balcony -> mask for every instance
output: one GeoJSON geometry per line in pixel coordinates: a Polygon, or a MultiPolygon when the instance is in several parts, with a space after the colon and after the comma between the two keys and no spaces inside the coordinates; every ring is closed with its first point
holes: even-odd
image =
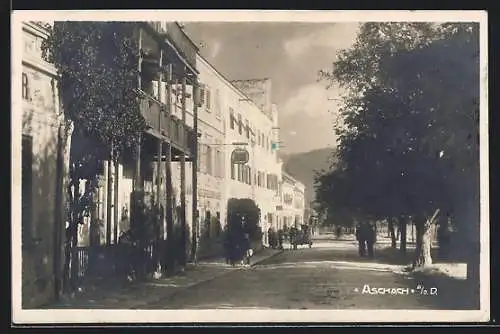
{"type": "Polygon", "coordinates": [[[140,107],[140,111],[149,128],[148,131],[151,135],[161,139],[170,140],[173,147],[179,151],[189,155],[194,152],[194,130],[188,126],[183,124],[181,119],[180,119],[174,115],[169,115],[165,112],[161,112],[166,110],[167,106],[149,95],[145,92],[139,89],[140,107]]]}
{"type": "Polygon", "coordinates": [[[196,68],[196,56],[198,49],[194,43],[191,40],[184,32],[181,28],[178,23],[174,22],[148,22],[150,27],[160,35],[168,40],[178,50],[181,55],[185,60],[191,67],[196,68]]]}

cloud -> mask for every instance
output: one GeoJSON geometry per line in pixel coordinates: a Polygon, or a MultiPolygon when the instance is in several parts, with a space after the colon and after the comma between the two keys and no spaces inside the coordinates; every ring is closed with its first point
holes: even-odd
{"type": "Polygon", "coordinates": [[[324,47],[329,48],[342,49],[350,47],[355,40],[358,30],[358,24],[352,23],[337,23],[326,26],[322,25],[316,28],[311,32],[286,40],[283,45],[284,49],[290,57],[295,59],[299,57],[310,48],[315,47],[324,47]]]}
{"type": "Polygon", "coordinates": [[[338,90],[327,90],[324,84],[320,83],[315,83],[303,86],[290,93],[289,98],[280,107],[280,114],[285,117],[289,117],[297,114],[306,115],[312,117],[317,117],[326,115],[331,111],[335,112],[337,108],[338,102],[330,99],[334,98],[337,99],[339,94],[338,90]]]}
{"type": "Polygon", "coordinates": [[[279,119],[281,130],[281,136],[288,152],[303,152],[318,148],[335,146],[335,142],[336,138],[333,129],[334,124],[337,119],[339,103],[338,99],[340,95],[339,90],[334,88],[329,90],[326,89],[324,84],[318,83],[315,83],[303,86],[291,92],[288,99],[279,108],[279,119]]]}

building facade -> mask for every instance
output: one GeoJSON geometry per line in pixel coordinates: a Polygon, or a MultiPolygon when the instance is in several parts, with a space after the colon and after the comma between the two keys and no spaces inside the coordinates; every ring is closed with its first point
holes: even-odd
{"type": "MultiPolygon", "coordinates": [[[[276,224],[278,220],[277,209],[279,202],[279,180],[281,176],[281,164],[277,153],[279,137],[278,118],[278,111],[276,106],[270,102],[271,90],[271,81],[266,79],[231,81],[228,85],[228,89],[225,96],[227,103],[226,109],[228,121],[226,125],[226,155],[229,166],[227,193],[228,198],[250,198],[254,200],[261,210],[261,227],[263,231],[276,224]],[[247,143],[248,145],[241,147],[248,150],[250,159],[246,165],[236,165],[231,163],[230,156],[233,149],[239,146],[232,143],[247,143]]],[[[267,234],[264,233],[263,241],[267,244],[267,234]]]]}
{"type": "MultiPolygon", "coordinates": [[[[22,220],[22,308],[36,307],[51,301],[61,293],[62,277],[64,234],[64,184],[68,164],[68,149],[64,134],[64,118],[60,107],[56,69],[42,59],[41,43],[47,36],[47,31],[43,24],[32,22],[23,22],[22,27],[23,40],[22,73],[17,74],[22,77],[21,87],[22,107],[21,179],[15,184],[21,184],[22,220]]],[[[20,134],[15,130],[14,135],[20,134]]]]}
{"type": "Polygon", "coordinates": [[[281,191],[281,206],[280,215],[281,219],[279,228],[288,228],[292,226],[298,227],[303,224],[307,224],[304,220],[305,206],[305,194],[304,196],[305,186],[288,173],[282,172],[281,191]]]}
{"type": "MultiPolygon", "coordinates": [[[[129,230],[134,222],[134,211],[139,212],[144,210],[135,208],[137,195],[145,206],[144,211],[149,213],[157,210],[157,219],[161,220],[159,236],[162,241],[168,241],[168,231],[181,230],[184,222],[188,229],[186,240],[192,240],[193,224],[193,194],[196,190],[197,182],[193,180],[192,165],[196,163],[196,149],[195,122],[198,105],[195,101],[198,72],[196,68],[196,48],[175,22],[138,22],[135,31],[140,55],[138,62],[139,71],[137,92],[140,103],[140,112],[148,126],[142,137],[142,143],[136,150],[136,154],[124,154],[116,164],[109,161],[103,161],[100,171],[101,175],[96,197],[96,207],[89,220],[80,227],[79,246],[97,245],[106,246],[117,243],[121,233],[129,230]],[[97,234],[97,238],[91,237],[97,234]]],[[[141,224],[144,219],[138,219],[136,223],[141,224]]],[[[186,259],[177,259],[182,264],[186,259]]],[[[172,231],[170,238],[177,233],[172,231]]]]}

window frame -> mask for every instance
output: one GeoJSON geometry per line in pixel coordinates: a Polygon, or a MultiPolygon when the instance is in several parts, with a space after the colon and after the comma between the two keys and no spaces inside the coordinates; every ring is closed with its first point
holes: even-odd
{"type": "Polygon", "coordinates": [[[22,99],[26,101],[30,101],[30,92],[29,77],[27,73],[26,72],[22,72],[22,99]]]}

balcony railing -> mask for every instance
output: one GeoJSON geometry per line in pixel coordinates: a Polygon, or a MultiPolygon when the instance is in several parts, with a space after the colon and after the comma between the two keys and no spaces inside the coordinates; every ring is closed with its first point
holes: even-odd
{"type": "Polygon", "coordinates": [[[139,96],[141,100],[140,105],[140,111],[146,122],[153,132],[153,133],[159,137],[163,136],[169,138],[174,146],[176,146],[180,149],[187,148],[188,153],[193,153],[194,133],[192,128],[186,125],[177,116],[161,111],[166,111],[167,106],[141,90],[139,90],[139,96]]]}

